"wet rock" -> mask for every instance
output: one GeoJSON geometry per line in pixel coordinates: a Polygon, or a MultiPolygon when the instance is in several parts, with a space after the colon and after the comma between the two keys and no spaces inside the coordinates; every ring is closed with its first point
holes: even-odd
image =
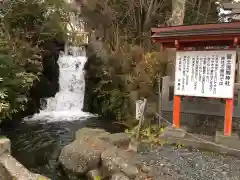
{"type": "Polygon", "coordinates": [[[36,174],[34,174],[29,171],[14,158],[11,155],[7,154],[2,154],[0,157],[0,180],[38,180],[49,180],[49,179],[43,176],[36,174]]]}
{"type": "Polygon", "coordinates": [[[79,143],[74,142],[64,147],[61,152],[59,159],[60,163],[63,165],[64,169],[65,169],[78,174],[82,174],[86,173],[89,169],[97,168],[97,166],[100,162],[100,153],[99,151],[95,151],[90,148],[89,148],[88,144],[83,142],[79,143]]]}
{"type": "Polygon", "coordinates": [[[113,133],[115,134],[105,135],[106,136],[101,135],[100,138],[101,139],[106,141],[114,145],[119,147],[128,146],[128,145],[130,141],[130,137],[128,136],[126,135],[128,134],[122,133],[113,133]]]}
{"type": "Polygon", "coordinates": [[[94,138],[103,137],[110,135],[110,133],[105,131],[106,130],[101,129],[97,129],[96,127],[96,129],[88,128],[83,128],[79,130],[75,133],[76,140],[83,138],[92,137],[90,138],[96,137],[94,138]]]}
{"type": "Polygon", "coordinates": [[[88,180],[92,180],[101,179],[101,172],[97,169],[93,170],[90,170],[87,174],[88,180]]]}
{"type": "MultiPolygon", "coordinates": [[[[152,169],[146,165],[142,164],[141,160],[136,152],[131,152],[131,148],[126,151],[120,148],[129,146],[130,139],[125,133],[121,133],[111,134],[102,129],[96,129],[84,128],[76,132],[76,140],[72,143],[68,145],[63,148],[60,155],[59,160],[67,174],[71,174],[70,172],[75,175],[86,175],[88,178],[93,180],[97,178],[107,178],[123,180],[133,179],[140,180],[145,180],[152,169]]],[[[134,142],[138,147],[138,142],[134,142]]]]}
{"type": "Polygon", "coordinates": [[[94,129],[88,128],[84,128],[79,130],[76,132],[76,140],[81,140],[83,138],[98,138],[102,140],[106,141],[116,146],[120,147],[124,146],[128,146],[128,145],[130,141],[130,137],[129,137],[124,133],[116,133],[112,134],[102,129],[94,129]]]}
{"type": "Polygon", "coordinates": [[[122,172],[128,176],[129,178],[133,178],[137,176],[139,172],[139,170],[135,162],[136,162],[136,158],[132,153],[124,151],[115,147],[113,148],[108,149],[102,153],[101,157],[102,161],[102,165],[111,173],[122,172]]]}
{"type": "Polygon", "coordinates": [[[65,169],[71,172],[81,175],[87,172],[92,169],[96,169],[99,166],[101,158],[101,153],[105,150],[112,147],[112,145],[104,141],[99,139],[89,138],[81,138],[81,140],[75,141],[72,143],[64,147],[61,152],[59,159],[59,161],[65,169]]]}
{"type": "Polygon", "coordinates": [[[111,178],[111,180],[130,180],[127,176],[122,173],[117,173],[113,174],[113,176],[111,178]]]}

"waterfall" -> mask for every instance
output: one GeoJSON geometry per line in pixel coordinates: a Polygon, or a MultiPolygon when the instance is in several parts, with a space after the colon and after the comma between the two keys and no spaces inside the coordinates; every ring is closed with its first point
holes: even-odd
{"type": "Polygon", "coordinates": [[[82,111],[83,107],[84,99],[85,87],[84,70],[84,66],[87,61],[87,57],[83,54],[82,56],[82,51],[80,47],[72,47],[72,56],[67,53],[60,53],[58,61],[59,69],[59,92],[53,97],[46,99],[46,104],[39,113],[30,118],[25,118],[25,120],[33,120],[56,121],[65,121],[78,120],[84,117],[88,116],[92,116],[91,114],[82,111]]]}
{"type": "MultiPolygon", "coordinates": [[[[85,22],[79,17],[79,13],[71,12],[69,14],[69,21],[66,27],[68,31],[67,34],[69,38],[65,45],[65,53],[60,53],[58,62],[59,68],[59,91],[54,97],[46,99],[46,104],[39,113],[34,115],[30,118],[28,117],[24,119],[27,120],[62,121],[71,120],[78,120],[84,117],[93,116],[92,114],[88,113],[82,111],[83,107],[84,99],[85,87],[84,70],[84,66],[87,61],[86,53],[84,44],[88,44],[88,32],[85,32],[85,22]],[[72,46],[68,44],[78,44],[78,46],[72,46]]],[[[69,0],[66,2],[74,5],[75,1],[69,0]]],[[[80,13],[81,6],[78,6],[78,10],[80,13]]]]}

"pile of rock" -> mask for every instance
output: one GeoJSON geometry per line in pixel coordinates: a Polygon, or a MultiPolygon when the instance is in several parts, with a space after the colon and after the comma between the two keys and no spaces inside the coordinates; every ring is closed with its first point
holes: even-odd
{"type": "Polygon", "coordinates": [[[137,180],[148,180],[152,179],[150,175],[151,168],[144,165],[140,162],[136,153],[128,151],[127,148],[131,139],[124,133],[111,134],[102,129],[96,129],[84,128],[76,132],[76,137],[75,141],[68,145],[63,148],[60,155],[59,160],[66,174],[70,174],[78,177],[82,176],[86,176],[90,179],[94,180],[99,179],[124,180],[132,179],[137,180]]]}

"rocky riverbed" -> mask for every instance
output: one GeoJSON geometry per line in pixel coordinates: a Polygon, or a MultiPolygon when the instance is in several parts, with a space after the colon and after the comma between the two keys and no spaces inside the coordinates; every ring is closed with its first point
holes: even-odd
{"type": "Polygon", "coordinates": [[[210,152],[205,152],[197,150],[181,148],[177,148],[172,146],[165,145],[152,148],[146,145],[141,145],[139,154],[141,161],[149,166],[152,166],[154,170],[152,174],[155,180],[162,180],[162,175],[166,178],[163,180],[240,180],[240,158],[229,156],[221,155],[210,152]]]}
{"type": "MultiPolygon", "coordinates": [[[[141,164],[145,164],[150,165],[142,168],[145,172],[149,170],[149,166],[153,167],[151,172],[152,180],[189,180],[193,179],[200,180],[240,180],[240,158],[228,156],[218,155],[213,153],[181,148],[176,148],[176,146],[170,146],[166,145],[153,148],[149,148],[149,146],[144,144],[140,146],[138,154],[141,164]]],[[[77,139],[76,136],[83,136],[77,132],[75,137],[75,131],[84,127],[95,128],[105,128],[97,123],[105,121],[78,121],[76,122],[45,124],[31,124],[27,125],[22,124],[21,129],[14,128],[14,131],[6,133],[11,140],[13,156],[31,171],[38,174],[42,174],[53,180],[67,180],[68,178],[64,175],[59,174],[60,172],[55,167],[57,164],[59,153],[63,147],[77,139]]],[[[103,136],[100,138],[107,140],[114,144],[120,140],[123,142],[129,142],[128,138],[120,133],[115,133],[115,135],[110,135],[107,133],[103,133],[107,136],[103,136]]],[[[111,126],[105,130],[113,133],[114,132],[121,132],[122,130],[117,130],[111,126]]],[[[118,173],[113,176],[113,179],[115,179],[122,175],[118,173]]],[[[81,151],[88,147],[77,146],[81,151]]],[[[105,157],[114,155],[105,152],[105,157]]],[[[96,149],[96,147],[93,142],[90,146],[96,149]]],[[[128,159],[132,162],[132,154],[128,159]]],[[[91,131],[91,136],[94,135],[91,131]]],[[[79,161],[73,157],[77,162],[79,161]]],[[[125,149],[126,155],[128,154],[125,149]]]]}
{"type": "Polygon", "coordinates": [[[122,180],[153,180],[153,179],[150,173],[153,171],[151,167],[144,165],[140,160],[137,153],[132,151],[127,148],[130,141],[130,138],[124,133],[119,133],[111,134],[107,132],[102,129],[83,128],[76,132],[76,140],[66,146],[62,149],[59,157],[59,161],[63,170],[68,176],[71,179],[78,179],[81,177],[88,177],[89,180],[101,179],[122,180]]]}
{"type": "Polygon", "coordinates": [[[130,143],[130,138],[123,133],[111,134],[101,129],[94,129],[85,128],[76,132],[76,140],[63,148],[59,159],[66,172],[78,175],[87,175],[91,180],[98,176],[113,180],[175,180],[240,180],[240,158],[231,156],[217,154],[212,152],[206,152],[193,149],[181,148],[174,146],[167,145],[152,147],[148,144],[141,144],[138,148],[138,152],[132,152],[126,149],[126,144],[130,143]]]}

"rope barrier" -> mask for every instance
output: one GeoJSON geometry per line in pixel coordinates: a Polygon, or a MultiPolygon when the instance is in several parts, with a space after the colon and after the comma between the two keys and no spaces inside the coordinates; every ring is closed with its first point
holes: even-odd
{"type": "MultiPolygon", "coordinates": [[[[178,129],[184,132],[188,135],[203,142],[219,147],[230,150],[240,152],[240,150],[235,148],[228,147],[220,144],[215,143],[211,141],[206,140],[190,133],[189,133],[183,129],[179,128],[178,129]]],[[[157,113],[156,114],[160,119],[171,125],[173,124],[168,120],[157,113]]]]}

